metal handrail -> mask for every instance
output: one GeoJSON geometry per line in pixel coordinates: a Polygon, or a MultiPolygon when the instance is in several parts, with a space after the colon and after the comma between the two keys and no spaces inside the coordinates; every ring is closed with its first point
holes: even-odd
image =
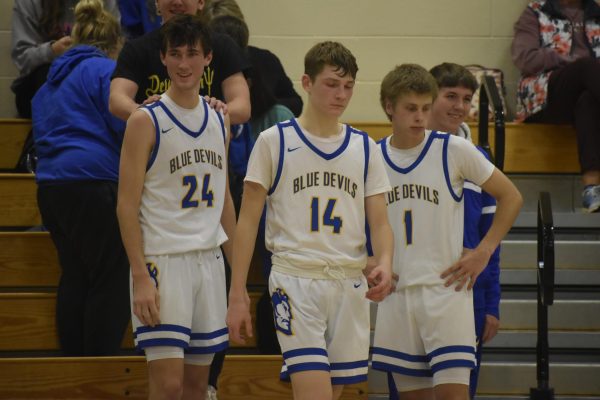
{"type": "Polygon", "coordinates": [[[554,391],[549,384],[549,354],[548,331],[548,306],[553,305],[554,295],[555,261],[554,246],[554,228],[550,193],[541,191],[538,202],[537,227],[537,317],[538,326],[536,351],[537,371],[537,388],[530,389],[530,400],[554,400],[554,391]]]}
{"type": "Polygon", "coordinates": [[[500,93],[498,91],[494,78],[488,75],[484,75],[481,84],[479,99],[479,118],[478,129],[479,145],[487,152],[498,169],[503,170],[505,154],[505,113],[500,93]],[[492,154],[489,142],[488,127],[489,119],[488,108],[491,101],[494,117],[494,128],[495,134],[494,149],[494,153],[492,154]]]}

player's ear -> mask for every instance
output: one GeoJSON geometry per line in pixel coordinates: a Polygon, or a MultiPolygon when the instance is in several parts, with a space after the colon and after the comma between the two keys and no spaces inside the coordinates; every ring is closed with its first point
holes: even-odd
{"type": "Polygon", "coordinates": [[[303,74],[301,78],[301,81],[303,89],[308,92],[312,83],[311,79],[310,78],[307,74],[303,74]]]}
{"type": "Polygon", "coordinates": [[[393,104],[388,100],[386,100],[385,105],[385,109],[386,113],[390,116],[393,114],[394,108],[393,104]]]}
{"type": "Polygon", "coordinates": [[[209,65],[212,60],[213,54],[212,50],[211,52],[210,52],[204,57],[207,65],[209,65]]]}
{"type": "Polygon", "coordinates": [[[161,50],[160,53],[160,59],[162,64],[166,66],[166,54],[164,54],[161,50]]]}

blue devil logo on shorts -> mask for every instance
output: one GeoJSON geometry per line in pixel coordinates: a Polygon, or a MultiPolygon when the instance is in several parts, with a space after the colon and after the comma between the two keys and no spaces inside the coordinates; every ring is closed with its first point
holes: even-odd
{"type": "Polygon", "coordinates": [[[158,282],[157,278],[159,273],[159,271],[157,267],[154,263],[150,262],[147,262],[146,265],[148,271],[151,278],[154,280],[156,288],[158,288],[158,282]]]}
{"type": "Polygon", "coordinates": [[[290,305],[288,296],[283,289],[278,288],[272,293],[271,298],[273,309],[275,326],[277,330],[287,335],[292,335],[291,321],[293,318],[290,305]]]}

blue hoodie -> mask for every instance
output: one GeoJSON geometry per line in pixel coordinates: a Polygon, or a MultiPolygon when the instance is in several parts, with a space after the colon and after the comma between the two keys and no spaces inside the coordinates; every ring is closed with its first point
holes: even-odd
{"type": "Polygon", "coordinates": [[[49,71],[47,81],[37,92],[32,101],[32,120],[33,132],[38,159],[35,179],[41,184],[53,184],[84,180],[118,180],[119,157],[125,126],[124,122],[110,114],[108,106],[110,79],[116,63],[100,50],[93,46],[80,45],[73,48],[54,60],[49,71]]]}

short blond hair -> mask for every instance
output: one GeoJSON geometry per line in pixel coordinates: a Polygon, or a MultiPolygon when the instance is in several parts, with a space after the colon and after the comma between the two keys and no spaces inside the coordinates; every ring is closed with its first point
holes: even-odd
{"type": "Polygon", "coordinates": [[[384,111],[391,121],[391,117],[386,110],[386,106],[388,103],[394,106],[400,97],[410,93],[414,93],[420,95],[430,94],[434,100],[437,95],[438,89],[435,78],[422,66],[415,64],[403,64],[398,66],[386,74],[381,84],[380,93],[380,103],[384,111]]]}

